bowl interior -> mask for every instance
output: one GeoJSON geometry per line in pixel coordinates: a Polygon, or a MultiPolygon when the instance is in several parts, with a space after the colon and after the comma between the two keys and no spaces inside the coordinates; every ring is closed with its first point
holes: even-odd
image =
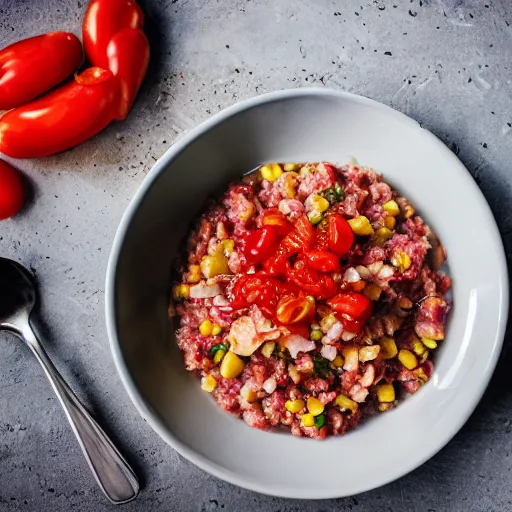
{"type": "Polygon", "coordinates": [[[223,113],[192,132],[169,150],[153,169],[125,215],[114,245],[107,286],[107,319],[117,365],[133,401],[159,434],[189,459],[210,472],[239,485],[270,494],[300,498],[334,497],[357,493],[385,483],[413,469],[435,453],[454,435],[475,407],[492,373],[502,340],[507,305],[506,272],[501,241],[489,209],[475,183],[457,158],[437,139],[407,117],[377,103],[356,96],[318,91],[306,91],[275,94],[257,99],[223,113]],[[255,430],[220,410],[191,374],[184,370],[167,315],[170,267],[173,255],[208,196],[223,190],[232,179],[266,161],[330,161],[343,164],[351,156],[378,171],[417,207],[428,223],[437,231],[448,252],[454,303],[447,336],[437,357],[435,372],[430,382],[396,409],[369,421],[348,435],[319,442],[255,430]]]}

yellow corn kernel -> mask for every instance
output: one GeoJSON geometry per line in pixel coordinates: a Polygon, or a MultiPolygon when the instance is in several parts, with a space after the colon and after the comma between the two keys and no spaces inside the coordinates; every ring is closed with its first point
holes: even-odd
{"type": "Polygon", "coordinates": [[[338,368],[342,367],[344,363],[344,359],[339,355],[338,354],[334,360],[333,359],[332,365],[336,368],[338,368]]]}
{"type": "Polygon", "coordinates": [[[348,220],[348,222],[354,233],[359,236],[363,236],[372,235],[374,231],[372,227],[368,218],[364,216],[359,216],[355,218],[348,220]]]}
{"type": "Polygon", "coordinates": [[[385,218],[384,223],[385,227],[391,230],[395,227],[396,223],[396,219],[394,217],[390,216],[385,218]]]}
{"type": "Polygon", "coordinates": [[[366,286],[363,290],[363,294],[368,298],[373,301],[378,301],[382,292],[381,288],[375,284],[371,283],[366,286]]]}
{"type": "Polygon", "coordinates": [[[220,349],[215,352],[214,358],[213,360],[215,364],[219,364],[222,360],[224,357],[226,352],[224,350],[220,349]]]}
{"type": "Polygon", "coordinates": [[[285,408],[289,411],[293,413],[297,413],[301,411],[303,409],[304,405],[304,401],[300,399],[297,399],[293,400],[288,400],[285,404],[285,408]]]}
{"type": "Polygon", "coordinates": [[[272,354],[275,348],[276,344],[275,342],[266,342],[261,349],[261,354],[268,358],[271,357],[272,354]]]}
{"type": "Polygon", "coordinates": [[[309,397],[307,401],[307,408],[310,413],[314,416],[317,416],[323,413],[325,407],[323,403],[318,399],[313,397],[309,397]]]}
{"type": "Polygon", "coordinates": [[[319,341],[322,339],[323,335],[322,331],[318,330],[313,330],[312,332],[311,330],[310,339],[313,341],[319,341]]]}
{"type": "Polygon", "coordinates": [[[211,334],[215,336],[221,333],[222,329],[222,327],[221,326],[217,324],[213,324],[212,329],[212,330],[211,334]]]}
{"type": "Polygon", "coordinates": [[[190,283],[195,283],[199,282],[201,278],[200,273],[200,266],[198,265],[190,265],[189,270],[189,272],[187,276],[187,281],[190,283]]]}
{"type": "Polygon", "coordinates": [[[415,211],[413,207],[409,204],[407,204],[404,209],[404,218],[407,219],[411,218],[415,213],[415,211]]]}
{"type": "Polygon", "coordinates": [[[383,204],[383,208],[385,212],[392,216],[396,216],[400,213],[400,209],[396,201],[395,200],[391,200],[383,204]]]}
{"type": "Polygon", "coordinates": [[[221,364],[220,370],[221,376],[228,379],[232,378],[236,378],[243,370],[245,366],[243,361],[235,354],[229,350],[224,357],[221,364]]]}
{"type": "Polygon", "coordinates": [[[433,350],[433,349],[437,348],[437,342],[431,339],[427,338],[421,338],[422,343],[428,348],[433,350]]]}
{"type": "Polygon", "coordinates": [[[207,375],[201,379],[201,389],[205,391],[210,393],[214,391],[217,385],[217,383],[215,379],[212,375],[207,375]]]}
{"type": "Polygon", "coordinates": [[[201,335],[206,336],[210,336],[212,333],[213,324],[212,323],[209,319],[205,319],[200,325],[199,328],[201,335]]]}
{"type": "Polygon", "coordinates": [[[221,242],[224,254],[227,257],[231,255],[231,254],[234,250],[234,240],[230,239],[221,242]]]}
{"type": "Polygon", "coordinates": [[[377,387],[377,397],[380,403],[381,402],[393,402],[395,399],[395,392],[394,388],[392,384],[383,384],[377,387]]]}
{"type": "Polygon", "coordinates": [[[256,400],[257,398],[257,393],[253,390],[246,384],[241,388],[240,393],[241,397],[248,402],[252,402],[256,400]]]}
{"type": "Polygon", "coordinates": [[[331,313],[320,320],[320,327],[323,332],[326,332],[338,321],[335,316],[331,313]]]}
{"type": "Polygon", "coordinates": [[[188,298],[189,294],[189,286],[186,284],[178,284],[180,285],[175,285],[173,288],[173,296],[175,300],[181,300],[185,298],[188,298]]]}
{"type": "Polygon", "coordinates": [[[398,352],[396,344],[394,339],[389,337],[382,337],[379,342],[379,344],[381,347],[381,357],[384,359],[391,359],[396,356],[398,352]]]}
{"type": "Polygon", "coordinates": [[[364,362],[370,361],[376,359],[381,349],[379,345],[373,345],[369,346],[360,347],[358,356],[359,357],[359,361],[364,362]]]}
{"type": "Polygon", "coordinates": [[[229,268],[227,259],[224,255],[222,245],[214,254],[203,257],[201,261],[200,266],[202,272],[206,278],[210,278],[214,277],[218,275],[226,274],[230,274],[231,272],[229,268]]]}
{"type": "Polygon", "coordinates": [[[302,425],[306,427],[310,427],[314,426],[315,420],[313,414],[307,413],[305,414],[303,414],[301,418],[302,424],[302,425]]]}
{"type": "Polygon", "coordinates": [[[380,412],[384,412],[392,408],[393,406],[393,404],[391,403],[380,403],[378,407],[378,408],[380,412]]]}
{"type": "Polygon", "coordinates": [[[329,207],[330,205],[329,201],[321,196],[317,194],[315,194],[311,199],[311,206],[314,211],[321,213],[325,212],[329,207]]]}
{"type": "Polygon", "coordinates": [[[413,350],[416,355],[420,356],[424,353],[426,349],[424,345],[419,340],[415,340],[413,344],[413,350]]]}
{"type": "Polygon", "coordinates": [[[262,177],[267,180],[271,182],[276,181],[283,172],[279,164],[273,164],[269,165],[265,165],[260,168],[260,172],[262,177]]]}
{"type": "Polygon", "coordinates": [[[408,254],[401,250],[396,250],[391,259],[391,263],[402,273],[409,269],[411,265],[411,260],[408,254]]]}
{"type": "Polygon", "coordinates": [[[426,374],[422,368],[417,368],[413,373],[415,374],[418,379],[419,380],[423,383],[427,382],[428,378],[426,374]]]}
{"type": "Polygon", "coordinates": [[[299,166],[299,164],[293,163],[285,163],[283,167],[285,171],[296,171],[299,166]]]}
{"type": "Polygon", "coordinates": [[[344,395],[340,394],[335,400],[335,403],[339,406],[342,411],[349,410],[353,412],[356,412],[358,408],[358,404],[354,401],[344,395]]]}
{"type": "Polygon", "coordinates": [[[384,228],[379,228],[376,232],[376,241],[381,244],[385,242],[385,241],[393,235],[392,231],[386,227],[382,227],[384,228]]]}
{"type": "Polygon", "coordinates": [[[405,349],[401,349],[398,355],[399,362],[400,361],[403,365],[404,367],[410,370],[414,369],[418,364],[417,359],[414,354],[410,351],[405,349]]]}

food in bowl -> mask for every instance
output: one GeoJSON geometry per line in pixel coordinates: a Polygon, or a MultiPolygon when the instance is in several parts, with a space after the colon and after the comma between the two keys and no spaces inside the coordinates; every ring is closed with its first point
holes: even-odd
{"type": "Polygon", "coordinates": [[[169,311],[180,322],[175,336],[184,356],[185,368],[200,375],[202,389],[210,394],[223,409],[243,419],[249,426],[267,430],[286,427],[295,435],[319,439],[348,432],[367,417],[389,410],[428,381],[433,371],[432,356],[445,335],[445,322],[451,306],[447,296],[452,280],[440,270],[446,258],[443,247],[406,198],[402,197],[373,170],[353,162],[342,166],[324,162],[300,164],[294,163],[264,165],[230,186],[218,200],[212,201],[191,232],[185,250],[174,266],[177,276],[173,283],[173,296],[169,311]]]}

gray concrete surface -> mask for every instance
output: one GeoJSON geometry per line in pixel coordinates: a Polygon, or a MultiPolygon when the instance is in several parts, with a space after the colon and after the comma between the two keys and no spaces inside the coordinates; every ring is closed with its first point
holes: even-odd
{"type": "MultiPolygon", "coordinates": [[[[199,470],[168,447],[139,416],[119,381],[109,350],[103,314],[104,276],[111,243],[123,210],[155,160],[183,133],[227,105],[263,92],[290,87],[323,86],[350,91],[379,100],[415,118],[445,141],[467,166],[488,199],[499,224],[509,258],[512,250],[512,176],[510,168],[512,153],[512,8],[509,0],[273,0],[145,0],[144,5],[153,54],[150,72],[134,109],[125,122],[113,124],[96,138],[64,154],[44,159],[16,162],[30,183],[33,196],[22,213],[14,219],[0,223],[0,255],[20,260],[36,272],[42,287],[41,323],[49,352],[59,368],[119,444],[145,482],[139,499],[121,509],[127,511],[267,512],[403,512],[512,511],[512,387],[510,379],[511,354],[505,351],[487,394],[467,424],[446,448],[415,472],[385,487],[352,498],[315,502],[274,499],[236,488],[199,470]]],[[[23,345],[9,335],[0,334],[0,509],[56,512],[73,510],[97,512],[111,510],[94,482],[57,401],[37,363],[23,345]]],[[[86,0],[0,0],[0,46],[49,30],[70,30],[79,33],[86,0]]],[[[455,228],[464,219],[447,219],[455,228]]],[[[383,442],[401,443],[398,437],[383,442]]]]}

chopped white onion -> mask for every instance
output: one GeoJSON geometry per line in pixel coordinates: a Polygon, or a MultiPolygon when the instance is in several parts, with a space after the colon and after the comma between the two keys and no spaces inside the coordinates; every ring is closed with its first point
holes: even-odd
{"type": "Polygon", "coordinates": [[[216,295],[213,299],[213,305],[216,306],[227,306],[230,304],[229,302],[224,295],[220,294],[221,295],[216,295]]]}
{"type": "Polygon", "coordinates": [[[333,326],[329,328],[328,332],[326,333],[326,337],[332,342],[336,341],[341,337],[343,329],[343,326],[341,322],[337,321],[333,326]]]}
{"type": "Polygon", "coordinates": [[[343,280],[350,283],[357,282],[361,280],[361,276],[360,275],[356,269],[352,267],[349,267],[345,272],[344,277],[343,275],[343,280]]]}
{"type": "Polygon", "coordinates": [[[281,340],[281,344],[285,346],[288,350],[293,359],[295,359],[299,352],[308,352],[313,350],[317,347],[314,342],[296,334],[291,334],[286,336],[281,340]]]}
{"type": "Polygon", "coordinates": [[[370,272],[375,275],[376,274],[381,270],[384,264],[383,265],[383,261],[378,261],[376,262],[371,264],[367,267],[370,272]]]}
{"type": "Polygon", "coordinates": [[[263,388],[266,392],[270,394],[274,392],[277,386],[277,383],[275,378],[273,377],[269,377],[263,384],[263,388]]]}
{"type": "Polygon", "coordinates": [[[341,338],[344,341],[349,341],[355,337],[358,336],[356,335],[358,334],[347,331],[343,331],[341,338]]]}
{"type": "Polygon", "coordinates": [[[337,356],[337,352],[336,347],[335,347],[331,345],[324,345],[321,350],[321,352],[320,352],[322,356],[330,361],[333,361],[336,357],[337,356]]]}
{"type": "Polygon", "coordinates": [[[207,285],[200,283],[199,284],[190,286],[190,298],[194,299],[198,299],[211,298],[221,294],[222,291],[219,285],[215,284],[207,285]]]}
{"type": "Polygon", "coordinates": [[[288,204],[288,201],[284,199],[282,200],[281,200],[278,206],[279,210],[282,214],[287,215],[292,212],[288,204]]]}
{"type": "Polygon", "coordinates": [[[366,280],[371,278],[371,273],[367,267],[360,265],[359,265],[355,267],[356,272],[357,271],[361,278],[366,280]]]}
{"type": "Polygon", "coordinates": [[[360,377],[359,383],[366,388],[370,387],[372,385],[375,378],[375,370],[374,366],[372,364],[368,365],[364,374],[361,378],[360,377]]]}
{"type": "Polygon", "coordinates": [[[377,277],[380,279],[385,279],[390,277],[394,274],[395,270],[392,266],[388,265],[384,265],[378,273],[377,277]]]}

